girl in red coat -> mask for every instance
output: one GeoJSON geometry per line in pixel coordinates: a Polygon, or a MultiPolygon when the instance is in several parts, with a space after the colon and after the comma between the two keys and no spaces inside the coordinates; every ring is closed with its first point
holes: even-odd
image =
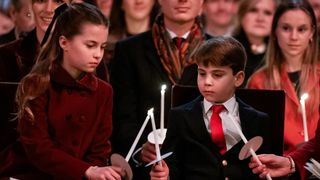
{"type": "Polygon", "coordinates": [[[93,73],[102,59],[107,40],[109,23],[103,14],[95,7],[87,4],[72,4],[58,17],[50,38],[41,51],[37,62],[30,73],[22,79],[17,91],[18,113],[19,124],[18,131],[20,133],[19,142],[10,147],[0,154],[0,176],[9,176],[21,179],[99,179],[108,180],[121,179],[121,168],[109,166],[108,159],[111,152],[111,145],[109,140],[112,128],[112,89],[110,85],[96,77],[93,73]]]}
{"type": "Polygon", "coordinates": [[[248,88],[259,89],[280,89],[284,90],[286,95],[285,114],[284,141],[284,154],[287,155],[296,149],[304,143],[304,133],[302,111],[299,99],[304,93],[308,93],[309,97],[306,101],[306,111],[308,135],[310,139],[314,137],[319,117],[320,93],[319,81],[320,79],[320,66],[318,56],[318,35],[315,15],[312,8],[308,2],[303,0],[286,0],[279,5],[275,13],[272,25],[271,35],[269,39],[268,50],[266,54],[266,65],[252,75],[248,83],[248,88]]]}

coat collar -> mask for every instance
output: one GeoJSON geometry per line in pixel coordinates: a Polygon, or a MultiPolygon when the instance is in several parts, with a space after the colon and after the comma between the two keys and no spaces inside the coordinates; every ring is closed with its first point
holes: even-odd
{"type": "Polygon", "coordinates": [[[98,80],[93,73],[86,73],[80,80],[76,80],[72,78],[68,72],[59,64],[54,62],[50,71],[50,75],[51,81],[55,82],[64,86],[72,88],[88,90],[93,91],[97,90],[98,86],[98,80]]]}

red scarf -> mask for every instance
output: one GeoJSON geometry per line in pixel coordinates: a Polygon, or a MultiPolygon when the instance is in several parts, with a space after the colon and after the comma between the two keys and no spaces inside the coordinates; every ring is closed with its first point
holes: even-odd
{"type": "Polygon", "coordinates": [[[195,52],[199,47],[205,38],[205,34],[204,34],[202,25],[197,17],[193,26],[191,27],[190,32],[186,40],[182,44],[180,51],[175,45],[174,41],[171,38],[164,25],[164,20],[163,15],[159,15],[156,19],[152,29],[154,43],[156,48],[162,64],[168,75],[170,80],[173,84],[177,84],[181,78],[184,68],[189,65],[194,63],[193,56],[195,52]]]}

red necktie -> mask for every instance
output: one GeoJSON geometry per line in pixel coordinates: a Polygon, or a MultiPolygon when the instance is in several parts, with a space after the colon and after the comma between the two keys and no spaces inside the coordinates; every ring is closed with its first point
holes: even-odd
{"type": "Polygon", "coordinates": [[[214,105],[212,108],[212,115],[210,120],[210,124],[212,140],[219,148],[221,154],[223,155],[226,151],[226,146],[223,129],[222,127],[222,123],[221,119],[219,115],[220,112],[225,109],[223,105],[214,105]]]}
{"type": "Polygon", "coordinates": [[[175,44],[179,51],[180,51],[182,46],[183,38],[179,37],[176,37],[172,40],[174,40],[175,44]]]}

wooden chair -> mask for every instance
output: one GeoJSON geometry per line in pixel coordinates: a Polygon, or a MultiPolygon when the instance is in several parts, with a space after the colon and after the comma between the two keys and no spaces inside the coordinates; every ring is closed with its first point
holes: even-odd
{"type": "MultiPolygon", "coordinates": [[[[280,90],[267,90],[245,89],[237,89],[236,96],[238,97],[246,103],[258,110],[264,112],[268,114],[270,118],[270,122],[267,128],[268,128],[269,135],[264,139],[265,143],[272,144],[271,153],[279,155],[283,155],[284,127],[284,122],[285,100],[285,95],[284,91],[280,90]]],[[[176,85],[172,87],[171,103],[171,107],[175,107],[189,102],[191,101],[200,95],[198,88],[194,86],[186,86],[176,85]]]]}

